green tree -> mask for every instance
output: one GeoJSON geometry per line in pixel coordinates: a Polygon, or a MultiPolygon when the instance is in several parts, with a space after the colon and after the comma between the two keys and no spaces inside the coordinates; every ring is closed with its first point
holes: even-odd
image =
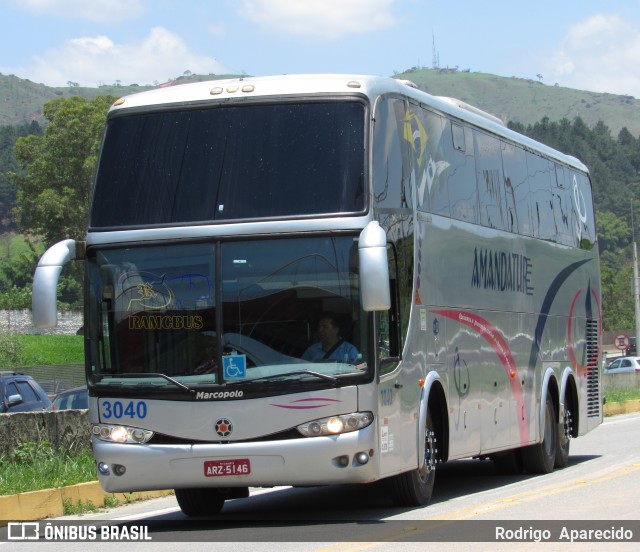
{"type": "Polygon", "coordinates": [[[631,229],[626,219],[617,216],[610,212],[606,211],[596,213],[596,222],[598,230],[598,242],[601,260],[602,299],[603,307],[603,326],[605,330],[614,330],[635,327],[634,316],[634,306],[632,290],[632,278],[633,272],[631,247],[629,243],[631,238],[631,229]]]}
{"type": "Polygon", "coordinates": [[[631,237],[631,230],[629,225],[626,220],[608,211],[596,212],[596,223],[598,234],[598,239],[599,251],[602,261],[615,268],[619,268],[628,263],[631,256],[629,250],[629,244],[631,237]]]}
{"type": "Polygon", "coordinates": [[[14,212],[21,230],[41,236],[48,246],[65,238],[81,239],[85,235],[88,219],[89,198],[107,111],[116,98],[109,96],[100,96],[90,100],[75,96],[68,98],[57,98],[44,105],[44,114],[48,122],[43,136],[30,135],[19,139],[15,147],[15,155],[23,174],[14,174],[12,179],[17,187],[17,205],[14,212]]]}
{"type": "MultiPolygon", "coordinates": [[[[44,114],[48,122],[43,136],[31,135],[17,139],[14,151],[20,172],[11,174],[11,179],[18,190],[14,215],[22,232],[41,237],[46,247],[66,238],[84,239],[88,220],[90,194],[108,109],[116,98],[111,96],[100,96],[90,100],[75,96],[67,99],[57,98],[44,105],[44,114]]],[[[82,301],[82,266],[70,264],[62,273],[59,288],[61,300],[77,307],[82,301]]],[[[13,273],[5,266],[5,289],[10,285],[27,290],[30,285],[37,258],[29,259],[25,257],[18,271],[13,273]]]]}
{"type": "Polygon", "coordinates": [[[611,330],[631,328],[635,327],[635,317],[632,284],[633,280],[633,273],[632,262],[628,262],[621,270],[614,270],[606,263],[602,263],[601,268],[603,312],[603,329],[606,331],[611,330]]]}
{"type": "Polygon", "coordinates": [[[16,190],[14,185],[10,181],[8,175],[17,171],[18,167],[13,151],[16,142],[19,137],[31,134],[42,135],[43,131],[37,122],[33,121],[17,126],[4,126],[0,127],[0,231],[14,229],[14,222],[11,216],[11,212],[15,205],[16,195],[16,190]]]}
{"type": "Polygon", "coordinates": [[[34,268],[42,252],[41,247],[37,247],[32,241],[26,241],[27,249],[17,254],[12,254],[4,259],[0,260],[0,294],[7,292],[13,288],[23,288],[30,287],[33,277],[34,268]]]}

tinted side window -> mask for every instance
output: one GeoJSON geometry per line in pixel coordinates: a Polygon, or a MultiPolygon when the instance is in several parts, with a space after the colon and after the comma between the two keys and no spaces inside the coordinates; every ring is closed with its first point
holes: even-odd
{"type": "Polygon", "coordinates": [[[61,411],[63,409],[67,409],[71,408],[70,401],[71,403],[71,396],[65,396],[58,400],[58,407],[61,411]]]}
{"type": "Polygon", "coordinates": [[[13,382],[11,382],[6,385],[5,390],[5,400],[9,400],[7,399],[12,396],[20,393],[18,389],[16,384],[13,382]]]}
{"type": "Polygon", "coordinates": [[[405,196],[410,175],[410,162],[408,152],[408,142],[404,139],[406,103],[402,100],[397,98],[387,98],[380,101],[376,106],[373,146],[373,179],[374,201],[377,208],[398,208],[407,204],[408,200],[405,196]]]}
{"type": "Polygon", "coordinates": [[[23,381],[25,382],[18,382],[18,386],[19,392],[22,396],[23,400],[26,402],[37,402],[40,400],[31,386],[29,382],[23,381]]]}
{"type": "Polygon", "coordinates": [[[556,165],[555,169],[556,177],[555,186],[552,186],[553,192],[554,216],[558,243],[576,247],[577,243],[575,236],[575,220],[573,204],[573,194],[570,171],[564,167],[556,165]]]}
{"type": "Polygon", "coordinates": [[[474,143],[472,130],[467,127],[461,127],[457,124],[452,123],[452,129],[455,125],[453,133],[449,134],[448,149],[446,156],[448,165],[445,172],[446,187],[448,191],[451,216],[456,219],[477,224],[478,218],[478,197],[476,185],[476,161],[474,157],[474,143]]]}
{"type": "Polygon", "coordinates": [[[418,209],[421,210],[449,216],[449,201],[447,181],[447,176],[450,165],[451,136],[448,122],[443,117],[425,109],[415,107],[415,115],[416,125],[419,132],[423,137],[422,141],[424,145],[417,153],[414,165],[416,170],[416,185],[418,209]]]}
{"type": "Polygon", "coordinates": [[[505,201],[503,197],[503,179],[502,160],[499,140],[492,136],[477,131],[474,132],[476,157],[476,179],[478,191],[478,199],[480,222],[483,226],[501,230],[507,229],[507,223],[505,209],[505,201]]]}
{"type": "Polygon", "coordinates": [[[591,184],[589,178],[583,174],[572,171],[572,192],[574,212],[574,219],[577,236],[578,246],[583,249],[589,249],[593,248],[596,242],[595,219],[593,209],[591,184]]]}
{"type": "Polygon", "coordinates": [[[402,336],[407,327],[400,328],[401,323],[400,316],[400,301],[398,285],[398,266],[395,247],[390,243],[387,248],[391,289],[391,309],[377,313],[378,325],[378,347],[381,373],[385,374],[394,370],[398,362],[389,362],[389,359],[396,359],[400,356],[402,348],[402,336]]]}
{"type": "Polygon", "coordinates": [[[553,201],[551,189],[552,176],[555,181],[555,167],[551,162],[545,159],[531,153],[527,153],[527,162],[529,181],[532,197],[532,221],[533,235],[541,239],[552,241],[556,241],[555,221],[553,207],[553,201]]]}
{"type": "Polygon", "coordinates": [[[506,217],[506,229],[512,232],[527,235],[532,235],[530,212],[530,192],[527,171],[526,152],[521,148],[502,142],[502,157],[504,176],[504,189],[506,217]]]}

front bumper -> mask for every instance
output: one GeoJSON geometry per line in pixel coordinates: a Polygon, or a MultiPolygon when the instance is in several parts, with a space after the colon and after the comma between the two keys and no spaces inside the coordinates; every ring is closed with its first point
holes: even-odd
{"type": "Polygon", "coordinates": [[[379,459],[375,442],[375,423],[363,429],[335,436],[243,443],[178,445],[147,445],[107,443],[93,438],[93,450],[96,462],[108,468],[108,475],[98,472],[98,478],[103,489],[108,492],[126,492],[180,488],[225,487],[252,487],[286,485],[303,486],[370,482],[377,478],[379,459]],[[251,467],[250,473],[240,475],[206,476],[205,461],[248,459],[251,467]],[[366,454],[367,460],[364,464],[362,453],[366,454]]]}

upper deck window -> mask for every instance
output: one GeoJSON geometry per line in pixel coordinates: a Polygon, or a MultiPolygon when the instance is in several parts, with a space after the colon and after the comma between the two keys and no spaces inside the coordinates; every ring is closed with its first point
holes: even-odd
{"type": "Polygon", "coordinates": [[[361,212],[365,207],[365,147],[364,143],[365,105],[357,101],[339,102],[325,101],[190,109],[141,113],[113,117],[108,123],[95,186],[90,226],[94,228],[203,223],[215,221],[361,212]]]}

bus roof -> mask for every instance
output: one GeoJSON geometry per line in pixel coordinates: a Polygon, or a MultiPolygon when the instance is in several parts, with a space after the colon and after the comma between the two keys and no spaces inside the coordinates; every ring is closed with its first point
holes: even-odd
{"type": "Polygon", "coordinates": [[[285,97],[322,94],[361,94],[373,100],[383,94],[401,94],[461,121],[466,121],[473,125],[584,172],[589,171],[581,161],[509,129],[495,116],[454,98],[432,96],[409,81],[377,76],[338,74],[301,74],[257,77],[242,77],[177,85],[155,89],[123,97],[116,101],[109,112],[172,104],[184,104],[191,105],[273,97],[285,97]]]}

